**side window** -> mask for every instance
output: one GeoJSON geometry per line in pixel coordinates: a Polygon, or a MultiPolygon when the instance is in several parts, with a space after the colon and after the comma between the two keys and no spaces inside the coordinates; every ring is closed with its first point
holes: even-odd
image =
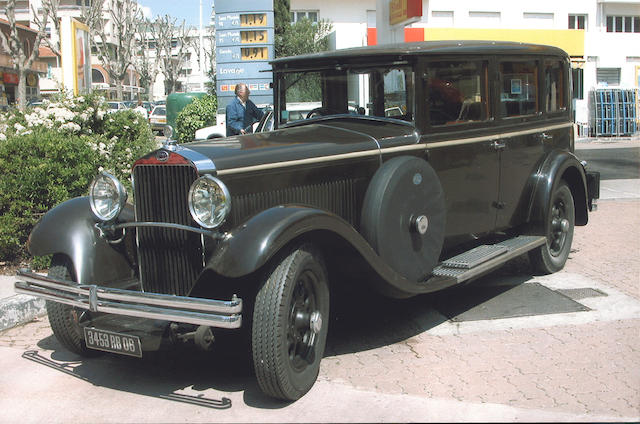
{"type": "Polygon", "coordinates": [[[501,85],[500,94],[500,106],[501,116],[506,117],[510,117],[535,114],[539,110],[538,103],[537,66],[535,61],[525,61],[521,62],[501,62],[499,68],[501,85]]]}
{"type": "Polygon", "coordinates": [[[392,69],[384,74],[384,109],[386,117],[395,117],[399,118],[411,112],[410,103],[408,97],[407,83],[408,83],[404,69],[392,69]]]}
{"type": "Polygon", "coordinates": [[[566,110],[565,90],[566,88],[565,83],[563,63],[558,60],[545,60],[544,65],[544,77],[546,98],[545,99],[545,111],[550,112],[566,110]]]}
{"type": "Polygon", "coordinates": [[[488,75],[486,62],[434,62],[428,64],[427,77],[427,106],[429,117],[430,126],[448,125],[482,121],[486,120],[488,115],[487,111],[488,75]]]}

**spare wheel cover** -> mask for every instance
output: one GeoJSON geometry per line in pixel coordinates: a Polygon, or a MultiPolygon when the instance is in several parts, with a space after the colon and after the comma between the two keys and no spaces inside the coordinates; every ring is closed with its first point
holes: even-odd
{"type": "Polygon", "coordinates": [[[424,281],[430,274],[438,262],[443,243],[446,219],[444,196],[440,182],[433,168],[425,161],[416,157],[401,156],[391,159],[384,163],[371,180],[364,199],[361,220],[362,233],[381,258],[396,271],[409,280],[415,282],[424,281]],[[423,232],[426,223],[426,232],[421,234],[415,221],[419,218],[423,232]]]}

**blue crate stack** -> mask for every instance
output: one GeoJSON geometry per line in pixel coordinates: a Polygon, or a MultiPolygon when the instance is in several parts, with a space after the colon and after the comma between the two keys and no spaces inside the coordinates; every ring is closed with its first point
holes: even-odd
{"type": "Polygon", "coordinates": [[[638,131],[638,89],[597,89],[590,92],[591,130],[591,135],[596,137],[617,136],[630,136],[634,134],[638,131]]]}

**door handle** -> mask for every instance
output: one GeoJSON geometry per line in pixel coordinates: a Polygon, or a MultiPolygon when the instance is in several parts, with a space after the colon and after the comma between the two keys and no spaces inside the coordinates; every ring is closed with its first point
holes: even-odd
{"type": "Polygon", "coordinates": [[[498,140],[494,140],[491,144],[491,147],[495,150],[500,151],[505,149],[506,145],[505,143],[498,140]]]}
{"type": "Polygon", "coordinates": [[[537,137],[541,142],[550,141],[553,139],[553,135],[548,134],[543,132],[543,133],[538,134],[537,137]]]}

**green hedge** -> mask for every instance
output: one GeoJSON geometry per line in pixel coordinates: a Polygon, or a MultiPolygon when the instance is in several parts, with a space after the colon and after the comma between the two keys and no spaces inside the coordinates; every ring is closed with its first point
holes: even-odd
{"type": "Polygon", "coordinates": [[[211,95],[208,95],[201,98],[197,98],[186,106],[179,113],[176,119],[176,129],[179,137],[178,142],[183,143],[193,141],[196,130],[216,124],[217,98],[211,95]]]}
{"type": "Polygon", "coordinates": [[[33,226],[41,216],[53,206],[70,198],[85,194],[90,181],[97,172],[99,158],[96,152],[91,148],[86,136],[69,135],[46,129],[38,129],[27,135],[9,137],[6,141],[0,143],[0,167],[3,171],[0,177],[0,257],[5,261],[14,261],[25,257],[24,245],[33,226]]]}
{"type": "Polygon", "coordinates": [[[113,174],[130,190],[131,185],[130,178],[131,167],[135,159],[158,147],[155,141],[148,123],[142,116],[130,110],[107,114],[105,100],[96,95],[71,98],[62,98],[41,108],[28,109],[23,112],[15,110],[0,115],[0,261],[13,263],[27,259],[25,243],[33,226],[42,215],[58,204],[73,197],[86,195],[90,182],[101,169],[113,174]]]}

